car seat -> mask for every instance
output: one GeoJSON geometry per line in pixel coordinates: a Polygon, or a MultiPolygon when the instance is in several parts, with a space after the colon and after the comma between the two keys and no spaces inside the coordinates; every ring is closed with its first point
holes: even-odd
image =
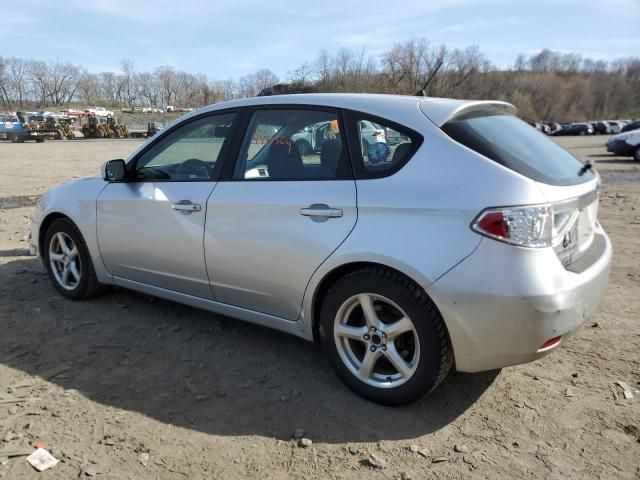
{"type": "Polygon", "coordinates": [[[303,178],[304,172],[304,166],[300,154],[291,141],[285,142],[281,139],[277,139],[270,147],[268,159],[268,165],[269,177],[273,179],[286,179],[291,180],[303,178]]]}

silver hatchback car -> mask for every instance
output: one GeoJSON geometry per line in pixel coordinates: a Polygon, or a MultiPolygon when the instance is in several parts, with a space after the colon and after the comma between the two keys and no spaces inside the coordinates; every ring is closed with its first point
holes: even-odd
{"type": "Polygon", "coordinates": [[[458,371],[477,372],[532,361],[559,347],[590,316],[606,288],[612,255],[611,243],[597,220],[599,176],[545,136],[514,116],[515,108],[508,103],[377,95],[314,94],[254,98],[217,104],[185,115],[141,146],[128,160],[112,160],[103,165],[102,176],[71,181],[48,191],[37,204],[31,228],[33,250],[39,253],[58,291],[70,299],[90,298],[112,284],[248,321],[321,342],[336,372],[353,391],[376,402],[394,406],[412,402],[433,390],[454,366],[458,371]],[[310,130],[317,148],[299,149],[294,140],[310,130]],[[370,123],[381,127],[373,133],[395,139],[392,143],[371,138],[370,123]]]}

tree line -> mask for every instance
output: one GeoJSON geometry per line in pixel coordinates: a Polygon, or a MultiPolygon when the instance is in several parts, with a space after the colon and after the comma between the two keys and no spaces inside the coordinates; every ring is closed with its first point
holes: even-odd
{"type": "MultiPolygon", "coordinates": [[[[366,51],[343,48],[332,54],[324,50],[289,73],[284,80],[297,91],[387,93],[475,99],[501,99],[512,103],[518,108],[520,117],[532,121],[574,121],[614,118],[635,118],[640,116],[640,57],[622,58],[607,62],[546,50],[531,56],[519,55],[510,67],[499,68],[492,64],[476,45],[459,50],[432,44],[425,39],[413,39],[395,44],[377,57],[367,55],[366,51]]],[[[0,56],[0,105],[7,110],[60,107],[73,104],[117,106],[176,106],[195,107],[232,99],[255,96],[282,81],[270,70],[265,68],[236,79],[218,80],[178,70],[168,65],[159,66],[152,71],[138,71],[130,59],[121,60],[119,72],[91,73],[81,66],[59,61],[44,61],[0,56]]]]}

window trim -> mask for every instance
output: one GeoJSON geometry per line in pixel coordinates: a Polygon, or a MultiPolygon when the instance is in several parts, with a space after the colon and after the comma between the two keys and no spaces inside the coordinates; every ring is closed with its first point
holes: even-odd
{"type": "Polygon", "coordinates": [[[353,169],[353,163],[351,159],[347,128],[342,108],[329,106],[310,104],[261,104],[244,107],[241,120],[238,124],[239,130],[235,131],[233,135],[237,135],[228,153],[228,157],[225,162],[221,175],[218,181],[235,182],[250,182],[254,183],[275,182],[352,181],[355,179],[355,173],[353,169]],[[298,110],[317,111],[336,114],[340,128],[340,138],[343,143],[345,159],[348,170],[348,175],[343,178],[310,178],[264,179],[257,178],[253,179],[239,178],[234,178],[233,174],[239,161],[239,155],[241,147],[254,114],[257,111],[266,111],[279,110],[298,110]]]}
{"type": "Polygon", "coordinates": [[[405,166],[414,156],[424,142],[424,136],[418,132],[406,126],[389,119],[365,112],[348,109],[344,109],[344,115],[346,119],[346,132],[349,139],[348,143],[351,149],[352,167],[355,173],[356,180],[363,180],[385,178],[393,175],[405,166]],[[357,122],[362,120],[369,121],[395,130],[411,139],[411,147],[403,160],[387,169],[379,171],[373,171],[367,170],[364,164],[363,155],[358,132],[357,122]]]}
{"type": "Polygon", "coordinates": [[[150,183],[163,182],[179,183],[202,182],[218,182],[230,151],[230,148],[237,134],[242,118],[242,109],[238,108],[229,108],[212,111],[204,112],[182,121],[177,122],[166,130],[155,136],[138,153],[127,162],[126,167],[127,176],[126,183],[150,183]],[[149,180],[139,179],[134,177],[139,159],[152,148],[169,135],[183,127],[207,117],[213,117],[225,114],[235,114],[231,129],[229,133],[225,139],[211,177],[207,180],[199,179],[147,179],[149,180]]]}

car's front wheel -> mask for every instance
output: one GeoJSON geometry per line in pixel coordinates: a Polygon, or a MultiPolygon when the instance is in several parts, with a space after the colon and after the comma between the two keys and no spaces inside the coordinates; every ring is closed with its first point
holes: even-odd
{"type": "Polygon", "coordinates": [[[635,149],[633,157],[635,161],[640,161],[640,146],[639,146],[635,149]]]}
{"type": "Polygon", "coordinates": [[[395,406],[414,402],[436,388],[448,374],[453,362],[450,341],[442,318],[436,307],[423,289],[401,274],[382,268],[371,267],[355,271],[339,280],[330,288],[324,299],[320,315],[320,331],[322,344],[335,370],[347,386],[363,397],[378,403],[395,406]]]}
{"type": "Polygon", "coordinates": [[[88,248],[80,232],[73,222],[66,218],[61,218],[54,221],[46,231],[43,247],[44,262],[56,289],[65,297],[76,300],[90,298],[102,292],[105,287],[98,282],[88,248]]]}

